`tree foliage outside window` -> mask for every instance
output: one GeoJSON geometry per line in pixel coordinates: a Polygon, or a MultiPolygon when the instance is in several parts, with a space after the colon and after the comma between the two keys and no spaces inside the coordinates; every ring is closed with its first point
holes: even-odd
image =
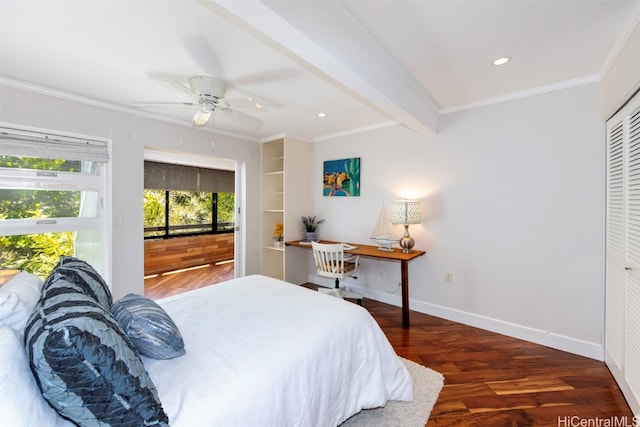
{"type": "Polygon", "coordinates": [[[145,228],[144,237],[155,237],[164,235],[164,230],[151,230],[155,228],[163,228],[165,225],[165,191],[145,189],[144,192],[144,226],[145,228]]]}
{"type": "MultiPolygon", "coordinates": [[[[36,190],[26,190],[0,189],[0,219],[48,218],[53,217],[77,217],[79,212],[80,200],[79,192],[36,190]]],[[[0,167],[39,170],[49,170],[75,172],[80,171],[80,162],[76,161],[54,160],[6,156],[0,156],[0,167]]]]}
{"type": "Polygon", "coordinates": [[[217,222],[219,227],[219,231],[226,230],[226,231],[233,230],[234,226],[235,216],[234,207],[235,209],[235,194],[231,193],[218,193],[218,199],[217,203],[218,207],[217,212],[217,222]]]}
{"type": "Polygon", "coordinates": [[[158,190],[150,189],[144,189],[144,216],[145,238],[214,233],[233,231],[234,221],[234,193],[220,193],[158,190]],[[216,213],[215,222],[212,216],[216,213]]]}
{"type": "Polygon", "coordinates": [[[59,233],[47,233],[11,236],[0,236],[0,268],[15,269],[29,272],[44,279],[48,276],[60,259],[61,256],[72,256],[74,253],[75,232],[63,232],[59,233]]]}
{"type": "MultiPolygon", "coordinates": [[[[0,236],[0,268],[24,270],[45,278],[63,255],[73,255],[75,232],[61,232],[59,233],[48,233],[0,236]]],[[[80,201],[80,193],[75,191],[58,191],[36,190],[8,189],[0,188],[0,221],[8,219],[18,219],[64,217],[78,217],[80,201]]],[[[0,167],[39,170],[47,170],[75,172],[80,171],[80,161],[53,160],[22,157],[0,156],[0,167]]]]}

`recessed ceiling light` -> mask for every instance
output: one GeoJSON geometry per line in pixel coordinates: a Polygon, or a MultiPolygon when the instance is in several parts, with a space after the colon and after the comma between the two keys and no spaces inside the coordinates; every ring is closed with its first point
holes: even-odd
{"type": "Polygon", "coordinates": [[[321,112],[320,114],[319,112],[317,116],[320,118],[324,118],[327,117],[327,113],[325,113],[321,112]]]}
{"type": "Polygon", "coordinates": [[[511,60],[511,57],[507,56],[503,56],[505,57],[500,57],[494,60],[492,63],[494,66],[498,66],[503,65],[507,63],[511,60]]]}

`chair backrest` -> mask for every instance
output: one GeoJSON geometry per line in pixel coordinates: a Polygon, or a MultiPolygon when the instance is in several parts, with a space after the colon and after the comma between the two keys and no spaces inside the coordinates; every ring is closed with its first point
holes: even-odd
{"type": "Polygon", "coordinates": [[[353,275],[357,270],[359,262],[359,257],[350,255],[345,258],[344,247],[342,243],[330,244],[325,244],[316,242],[312,242],[312,246],[316,270],[317,274],[321,276],[335,278],[343,278],[348,275],[353,275]]]}

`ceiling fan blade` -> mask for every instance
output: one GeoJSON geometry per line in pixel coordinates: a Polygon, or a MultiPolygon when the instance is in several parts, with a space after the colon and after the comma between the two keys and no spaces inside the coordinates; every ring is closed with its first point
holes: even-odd
{"type": "Polygon", "coordinates": [[[253,112],[267,112],[267,104],[262,100],[258,98],[254,97],[246,96],[248,97],[243,97],[225,98],[225,101],[233,108],[237,108],[249,110],[253,112]]]}
{"type": "Polygon", "coordinates": [[[184,76],[166,73],[152,72],[148,72],[147,75],[151,79],[159,82],[163,85],[179,92],[186,95],[190,98],[197,100],[198,98],[197,94],[192,91],[190,87],[186,83],[184,76]]]}
{"type": "Polygon", "coordinates": [[[190,107],[200,105],[196,102],[167,102],[157,101],[159,102],[152,101],[148,102],[146,101],[144,102],[134,102],[135,105],[139,107],[159,108],[163,108],[165,107],[169,108],[180,107],[190,107]]]}
{"type": "Polygon", "coordinates": [[[193,60],[201,69],[204,73],[208,75],[224,77],[225,76],[223,67],[217,55],[207,40],[199,36],[183,37],[183,44],[193,60]]]}
{"type": "Polygon", "coordinates": [[[225,117],[243,126],[253,129],[260,129],[264,123],[260,120],[248,114],[236,110],[228,109],[230,108],[226,109],[215,110],[220,112],[225,117]]]}
{"type": "Polygon", "coordinates": [[[198,98],[198,94],[194,92],[191,88],[175,80],[171,79],[164,79],[166,80],[162,80],[162,82],[175,89],[185,94],[191,98],[197,99],[198,98]]]}

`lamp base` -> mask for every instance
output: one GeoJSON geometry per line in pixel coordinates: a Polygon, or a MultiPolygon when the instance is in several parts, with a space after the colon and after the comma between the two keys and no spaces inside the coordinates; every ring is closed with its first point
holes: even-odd
{"type": "Polygon", "coordinates": [[[415,244],[415,240],[411,237],[410,236],[408,230],[408,225],[406,224],[403,226],[405,227],[405,231],[404,236],[398,241],[399,245],[402,249],[403,254],[404,253],[409,253],[413,250],[412,249],[415,244]]]}

